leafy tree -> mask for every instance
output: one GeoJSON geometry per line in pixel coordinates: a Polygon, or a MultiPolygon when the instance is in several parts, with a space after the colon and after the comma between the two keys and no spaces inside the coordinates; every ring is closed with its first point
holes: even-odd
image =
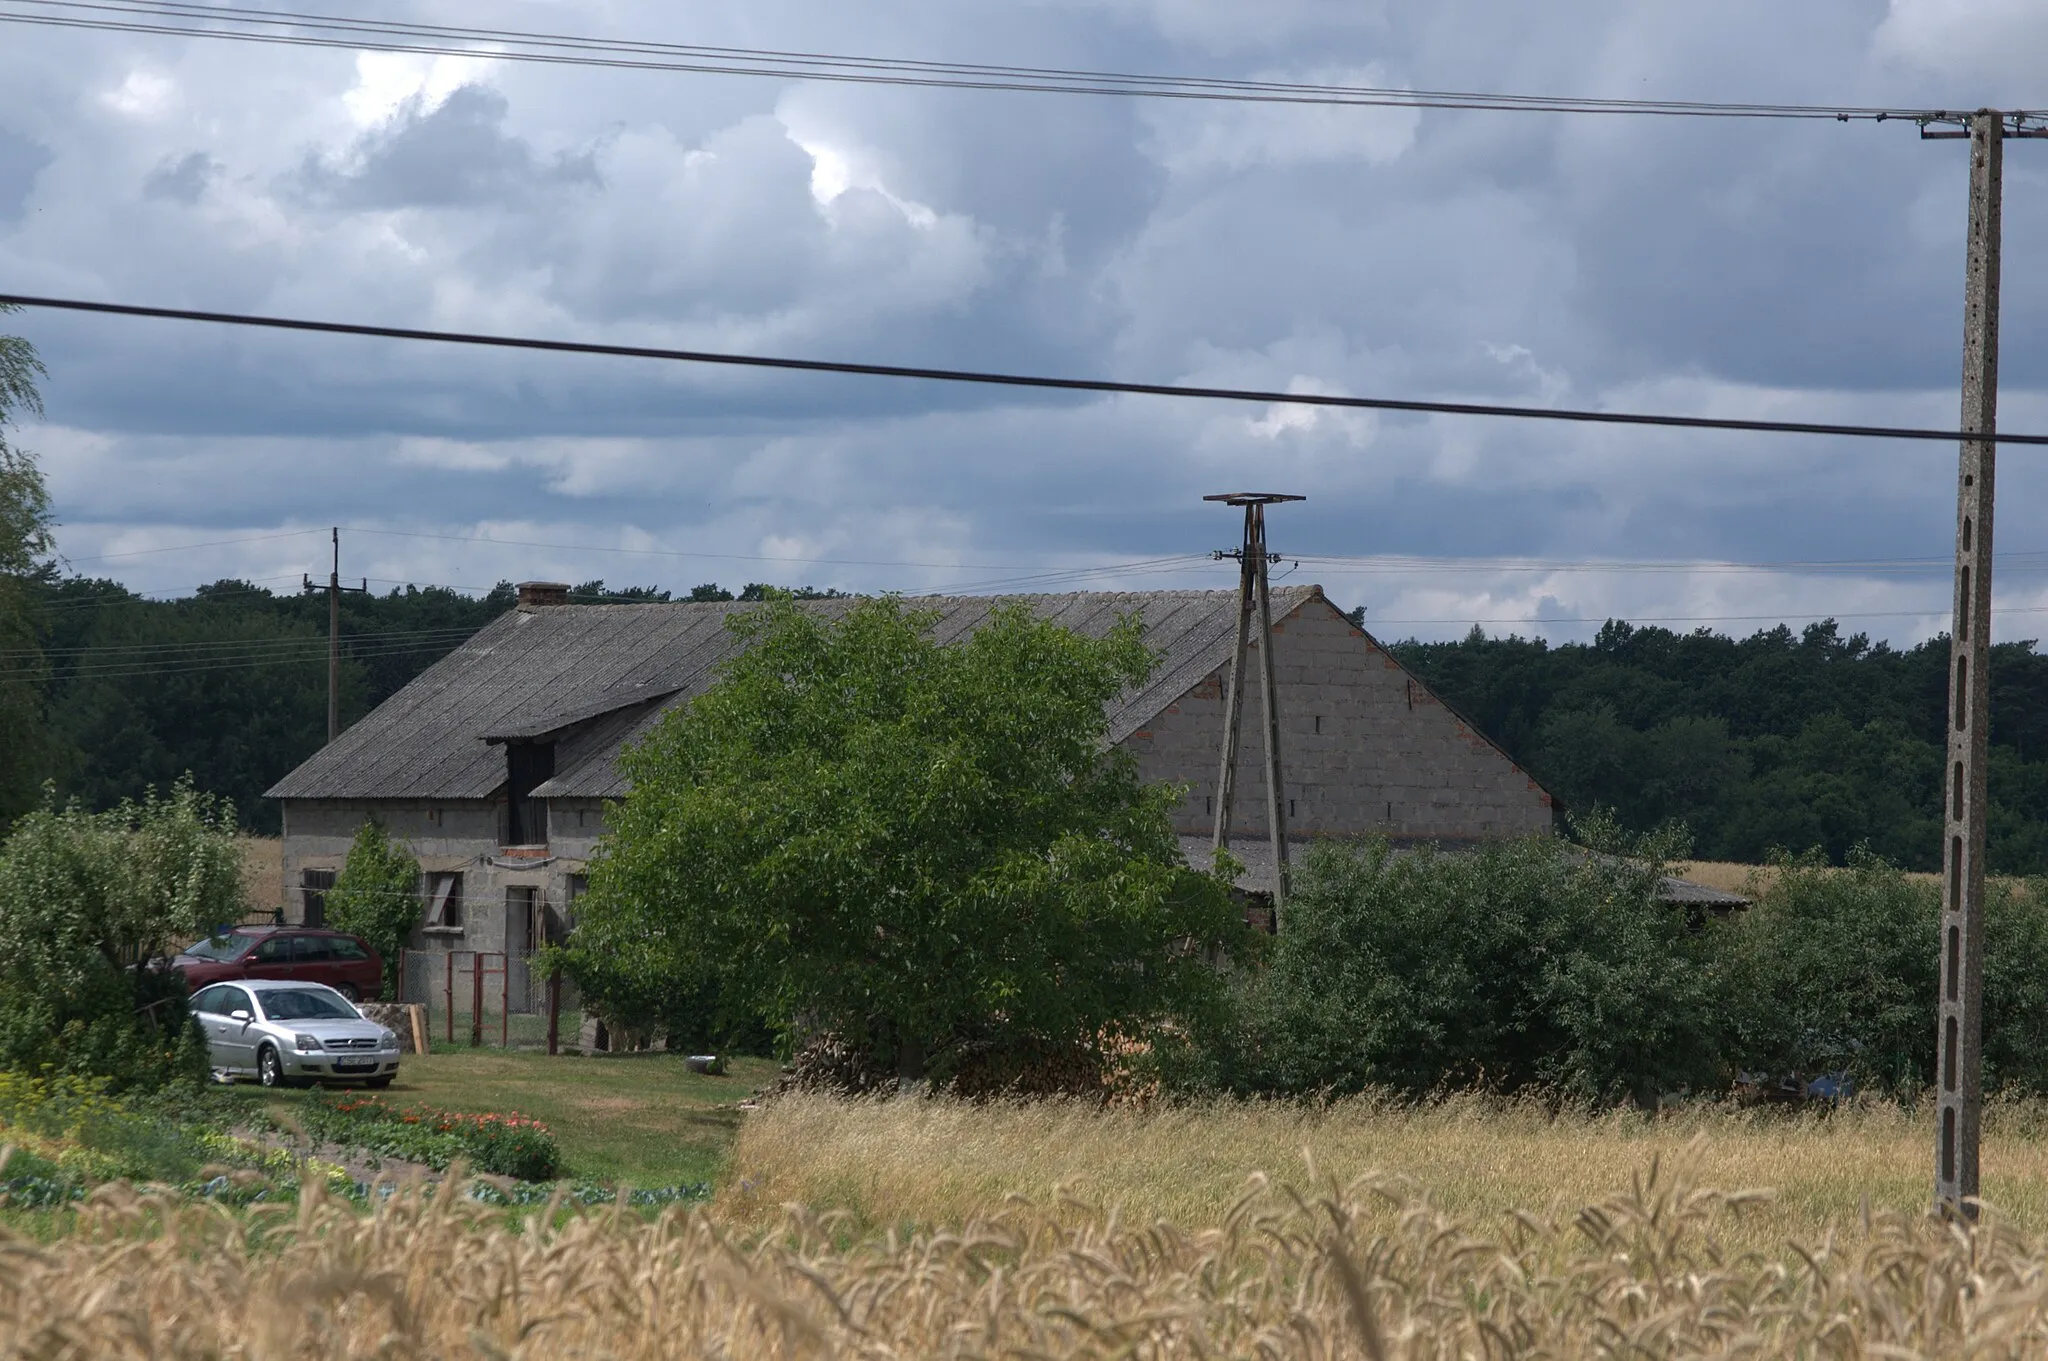
{"type": "Polygon", "coordinates": [[[1824,855],[1778,856],[1775,876],[1753,905],[1730,925],[1730,954],[1737,1050],[1744,1068],[1763,1073],[1816,1075],[1848,1069],[1862,1085],[1909,1091],[1925,1084],[1933,1074],[1938,897],[1930,886],[1914,883],[1880,857],[1859,847],[1847,869],[1829,869],[1824,855]]]}
{"type": "Polygon", "coordinates": [[[1537,837],[1447,853],[1430,848],[1396,853],[1387,843],[1315,845],[1304,858],[1269,968],[1240,978],[1241,1028],[1224,1039],[1210,1070],[1223,1085],[1245,1093],[1353,1092],[1379,1086],[1418,1096],[1445,1085],[1483,1085],[1509,1091],[1536,1084],[1591,1100],[1652,1102],[1665,1091],[1716,1087],[1724,1077],[1720,1030],[1726,998],[1712,952],[1720,923],[1695,921],[1656,899],[1660,859],[1590,854],[1553,838],[1537,837]]]}
{"type": "Polygon", "coordinates": [[[400,952],[422,917],[420,865],[405,846],[390,839],[383,827],[373,819],[366,820],[355,836],[345,863],[326,899],[326,916],[333,927],[359,935],[381,954],[384,968],[384,996],[396,997],[400,981],[397,974],[400,952]]]}
{"type": "Polygon", "coordinates": [[[205,1047],[186,1016],[184,981],[154,964],[195,938],[240,919],[244,906],[231,808],[183,783],[165,797],[153,791],[104,814],[53,804],[22,817],[0,851],[0,1067],[105,1075],[119,1086],[151,1086],[204,1072],[205,1047]]]}
{"type": "Polygon", "coordinates": [[[935,617],[886,598],[825,612],[778,597],[728,623],[745,643],[718,685],[662,723],[624,762],[634,790],[616,810],[563,960],[588,1001],[623,1024],[682,1024],[688,1008],[709,1006],[730,1020],[758,1014],[785,1036],[820,1027],[892,1065],[904,1079],[944,1075],[972,1051],[1013,1054],[1094,1041],[1107,1027],[1131,1031],[1215,1004],[1220,984],[1205,956],[1241,941],[1224,879],[1186,868],[1168,817],[1178,791],[1142,784],[1130,756],[1105,744],[1105,704],[1146,677],[1153,663],[1135,620],[1094,641],[1038,619],[1019,606],[999,607],[971,637],[943,647],[929,633],[935,617]]]}
{"type": "MultiPolygon", "coordinates": [[[[49,753],[42,717],[43,659],[35,626],[36,583],[43,575],[43,560],[51,547],[49,505],[45,486],[33,455],[5,440],[6,428],[18,412],[41,413],[35,379],[45,372],[31,344],[22,338],[0,334],[0,829],[33,804],[49,753]]],[[[15,309],[0,305],[0,314],[15,309]]]]}
{"type": "MultiPolygon", "coordinates": [[[[1394,654],[1575,809],[1606,806],[1636,832],[1679,818],[1693,827],[1703,857],[1762,862],[1774,848],[1819,849],[1837,866],[1860,844],[1911,869],[1936,869],[1941,862],[1943,702],[1950,641],[1942,636],[1902,651],[1823,621],[1797,631],[1781,625],[1738,640],[1703,629],[1689,634],[1609,620],[1591,643],[1552,646],[1540,640],[1489,637],[1476,629],[1460,642],[1395,644],[1394,654]]],[[[1993,647],[1990,866],[1997,873],[2048,872],[2048,659],[2029,641],[1993,647]]]]}

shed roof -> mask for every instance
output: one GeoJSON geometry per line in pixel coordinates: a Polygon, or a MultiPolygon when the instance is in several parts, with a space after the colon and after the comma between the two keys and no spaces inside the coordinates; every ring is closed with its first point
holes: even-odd
{"type": "MultiPolygon", "coordinates": [[[[556,737],[555,777],[535,789],[536,797],[618,797],[629,787],[615,767],[618,752],[670,709],[707,690],[737,646],[726,619],[756,606],[735,601],[516,608],[482,629],[273,786],[266,796],[285,799],[479,799],[491,797],[506,780],[506,756],[491,743],[556,737]]],[[[1227,590],[910,598],[906,604],[939,614],[933,635],[941,642],[956,641],[980,625],[999,604],[1015,602],[1082,635],[1101,636],[1126,614],[1140,614],[1161,661],[1148,684],[1121,697],[1109,710],[1109,739],[1118,743],[1228,660],[1236,621],[1238,592],[1227,590]]],[[[1283,618],[1322,594],[1319,585],[1276,588],[1274,617],[1283,618]]],[[[837,615],[852,603],[845,599],[803,602],[806,609],[837,615]]]]}

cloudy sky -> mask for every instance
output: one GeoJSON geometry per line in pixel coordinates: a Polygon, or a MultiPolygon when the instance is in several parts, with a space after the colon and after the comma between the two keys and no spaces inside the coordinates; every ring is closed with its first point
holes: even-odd
{"type": "MultiPolygon", "coordinates": [[[[0,25],[0,291],[641,344],[1310,391],[1939,426],[1956,424],[1965,144],[1919,141],[1911,124],[1738,121],[1181,103],[606,70],[0,25]]],[[[230,574],[285,588],[326,566],[326,526],[343,525],[345,575],[473,588],[534,576],[685,588],[709,580],[908,590],[1231,585],[1231,567],[1200,559],[1237,530],[1202,494],[1250,486],[1310,497],[1273,515],[1273,542],[1384,636],[1454,636],[1474,623],[1571,639],[1610,615],[1735,631],[1821,616],[1907,643],[1945,627],[1953,448],[1044,395],[226,330],[183,323],[19,313],[4,325],[35,340],[50,367],[47,419],[17,433],[42,459],[74,569],[169,594],[230,574]]],[[[613,37],[931,59],[1564,95],[1914,106],[2047,106],[2048,7],[2031,0],[1728,0],[1714,5],[1416,0],[761,0],[719,5],[630,0],[375,0],[345,13],[613,37]]],[[[2033,246],[2048,203],[2048,142],[2017,142],[2007,154],[2003,427],[2048,431],[2048,262],[2033,246]]],[[[1999,478],[2002,635],[2048,632],[2048,452],[2008,451],[1999,478]]]]}

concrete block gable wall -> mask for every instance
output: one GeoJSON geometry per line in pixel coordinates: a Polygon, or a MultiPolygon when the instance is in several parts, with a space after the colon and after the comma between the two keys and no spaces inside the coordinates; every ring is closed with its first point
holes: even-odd
{"type": "MultiPolygon", "coordinates": [[[[1552,798],[1502,752],[1436,699],[1379,645],[1318,594],[1275,625],[1275,671],[1282,702],[1283,777],[1291,837],[1388,835],[1403,840],[1464,841],[1553,831],[1552,798]]],[[[1145,779],[1192,783],[1175,816],[1176,831],[1186,836],[1210,834],[1228,663],[1146,722],[1121,745],[1135,754],[1145,779]]],[[[1264,749],[1258,708],[1256,636],[1241,732],[1233,838],[1266,835],[1264,749]]]]}

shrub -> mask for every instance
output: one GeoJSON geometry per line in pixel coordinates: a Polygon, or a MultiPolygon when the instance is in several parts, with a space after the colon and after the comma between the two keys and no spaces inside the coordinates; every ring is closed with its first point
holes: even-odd
{"type": "Polygon", "coordinates": [[[158,964],[184,942],[241,917],[244,907],[232,809],[182,782],[166,797],[154,793],[101,814],[52,804],[19,820],[0,852],[0,1069],[106,1075],[115,1087],[154,1087],[179,1078],[195,1081],[205,1072],[205,1046],[186,1014],[184,980],[158,964]]]}
{"type": "Polygon", "coordinates": [[[345,863],[325,901],[329,925],[362,937],[382,956],[385,997],[397,996],[399,953],[422,917],[419,863],[402,844],[393,842],[373,818],[358,828],[345,863]]]}
{"type": "Polygon", "coordinates": [[[1652,1101],[1664,1091],[1717,1084],[1723,1075],[1720,1036],[1724,991],[1711,951],[1719,928],[1655,900],[1659,864],[1589,853],[1551,838],[1537,837],[1453,853],[1425,848],[1399,854],[1386,844],[1314,846],[1302,863],[1268,969],[1240,975],[1236,1028],[1209,1045],[1209,1079],[1239,1092],[1302,1093],[1383,1088],[1418,1095],[1448,1085],[1483,1085],[1509,1091],[1539,1084],[1584,1099],[1652,1101]]]}
{"type": "MultiPolygon", "coordinates": [[[[1859,846],[1844,869],[1830,869],[1818,854],[1777,860],[1777,874],[1729,932],[1729,969],[1734,983],[1734,1055],[1745,1069],[1806,1076],[1847,1070],[1862,1086],[1907,1093],[1934,1081],[1940,901],[1938,884],[1910,879],[1899,866],[1859,846]]],[[[2048,1092],[2048,883],[1987,885],[1984,936],[1984,1078],[1986,1087],[2048,1092]]]]}

